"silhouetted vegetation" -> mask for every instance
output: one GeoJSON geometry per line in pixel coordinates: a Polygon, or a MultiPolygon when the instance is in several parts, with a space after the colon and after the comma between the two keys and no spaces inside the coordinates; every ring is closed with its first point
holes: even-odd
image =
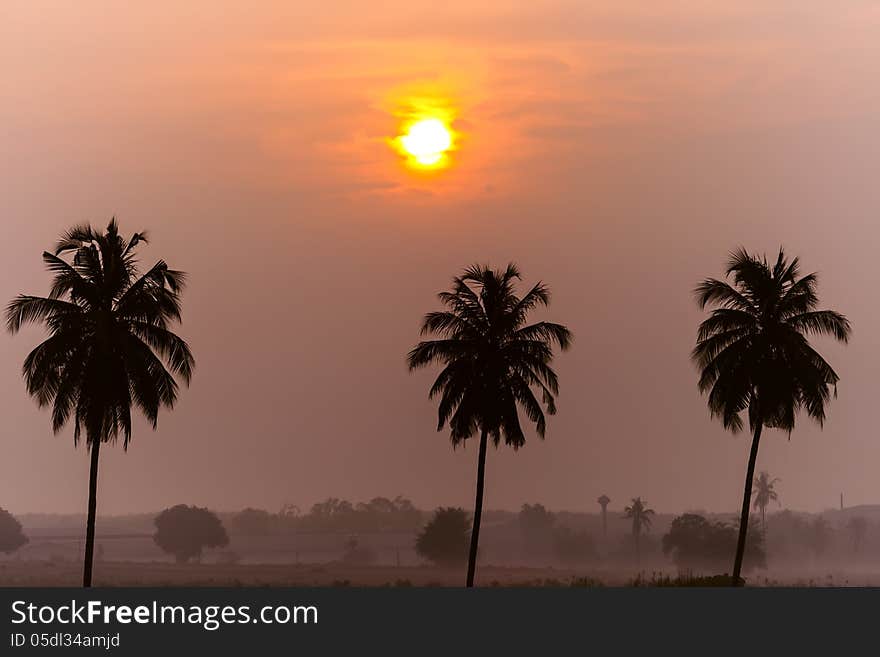
{"type": "Polygon", "coordinates": [[[643,531],[649,531],[652,523],[651,517],[655,514],[654,510],[647,507],[640,497],[632,498],[632,504],[624,508],[624,517],[631,520],[632,524],[632,536],[637,560],[641,560],[641,536],[643,531]]]}
{"type": "Polygon", "coordinates": [[[234,515],[229,524],[229,529],[230,533],[243,535],[258,536],[269,535],[272,531],[272,517],[270,513],[262,509],[246,508],[234,515]]]}
{"type": "Polygon", "coordinates": [[[416,529],[422,525],[423,515],[406,497],[398,496],[392,500],[384,497],[376,497],[367,502],[354,505],[349,501],[332,497],[312,506],[309,513],[296,519],[295,524],[300,529],[310,531],[322,530],[339,531],[408,531],[416,529]]]}
{"type": "Polygon", "coordinates": [[[342,560],[345,563],[356,565],[366,565],[374,563],[377,558],[375,551],[368,546],[363,544],[358,536],[350,536],[345,543],[345,550],[342,560]]]}
{"type": "Polygon", "coordinates": [[[24,535],[21,524],[14,516],[4,509],[0,508],[0,553],[4,553],[9,554],[17,550],[24,545],[28,543],[28,538],[24,535]]]}
{"type": "Polygon", "coordinates": [[[178,563],[185,563],[190,560],[200,558],[204,548],[225,547],[230,542],[226,531],[217,515],[205,508],[183,505],[178,505],[162,511],[154,520],[156,531],[153,541],[164,551],[174,556],[178,563]]]}
{"type": "Polygon", "coordinates": [[[415,546],[417,554],[437,565],[458,565],[464,563],[468,556],[469,546],[470,518],[462,508],[442,507],[435,511],[434,516],[417,537],[415,546]]]}
{"type": "Polygon", "coordinates": [[[73,418],[75,446],[83,434],[91,455],[83,585],[91,586],[94,545],[99,450],[103,443],[114,443],[121,435],[126,450],[132,434],[132,405],[140,409],[155,430],[160,407],[173,407],[179,390],[174,375],[189,383],[195,363],[187,343],[169,330],[169,325],[181,319],[180,295],[186,278],[182,272],[172,270],[161,260],[140,277],[136,255],[137,246],[146,241],[146,233],[135,233],[129,241],[121,237],[114,218],[103,234],[88,226],[77,226],[64,233],[52,252],[44,252],[43,259],[54,278],[48,297],[18,295],[6,308],[7,330],[16,334],[26,322],[42,323],[51,335],[27,356],[23,369],[27,389],[41,407],[52,406],[52,429],[57,433],[73,418]]]}
{"type": "MultiPolygon", "coordinates": [[[[722,575],[704,576],[682,575],[674,577],[666,575],[659,575],[655,573],[649,580],[641,574],[629,582],[627,586],[638,587],[731,587],[735,585],[732,577],[726,574],[722,575]]],[[[745,583],[741,578],[736,585],[741,586],[745,583]]]]}
{"type": "Polygon", "coordinates": [[[575,565],[593,561],[597,556],[593,539],[591,535],[584,531],[575,530],[565,526],[555,527],[553,534],[553,541],[554,553],[558,560],[564,564],[575,565]]]}
{"type": "Polygon", "coordinates": [[[603,536],[607,536],[607,507],[611,500],[608,496],[603,494],[597,499],[597,503],[601,506],[602,522],[603,536]]]}
{"type": "Polygon", "coordinates": [[[571,565],[584,563],[597,558],[595,546],[591,535],[585,531],[558,524],[556,516],[540,504],[523,504],[517,518],[526,554],[538,558],[552,556],[561,563],[571,565]]]}
{"type": "Polygon", "coordinates": [[[749,526],[750,499],[762,427],[793,431],[797,412],[803,410],[821,425],[825,417],[825,406],[840,379],[833,369],[809,344],[807,335],[826,335],[846,343],[851,333],[851,325],[844,316],[834,311],[817,310],[816,274],[800,275],[798,258],[788,261],[781,248],[774,264],[741,250],[732,255],[726,271],[733,283],[707,278],[695,291],[699,307],[715,306],[709,317],[701,323],[692,357],[701,371],[699,389],[707,394],[710,412],[721,419],[725,428],[737,433],[743,426],[742,413],[746,412],[753,437],[746,475],[739,533],[732,575],[734,582],[739,582],[749,526]]]}
{"type": "Polygon", "coordinates": [[[517,518],[525,547],[526,553],[534,556],[544,554],[550,551],[553,539],[553,531],[555,523],[555,517],[542,504],[523,504],[517,518]]]}
{"type": "Polygon", "coordinates": [[[860,516],[852,517],[847,524],[847,529],[850,535],[854,552],[857,553],[861,552],[867,532],[868,523],[866,519],[860,516]]]}
{"type": "Polygon", "coordinates": [[[452,444],[456,446],[479,433],[478,469],[473,523],[468,563],[467,586],[473,586],[478,548],[483,499],[487,444],[490,437],[497,448],[502,441],[516,450],[526,443],[517,408],[522,407],[528,419],[534,423],[539,436],[544,437],[546,425],[542,402],[550,415],[556,413],[555,396],[558,392],[557,376],[551,367],[554,343],[564,350],[570,346],[572,336],[565,326],[547,322],[525,325],[530,313],[538,307],[549,305],[549,289],[540,282],[521,298],[516,295],[515,284],[522,276],[512,263],[503,272],[482,266],[472,266],[453,280],[452,290],[437,295],[446,310],[427,313],[422,326],[422,334],[438,334],[440,339],[420,342],[408,355],[408,364],[411,370],[437,363],[443,367],[428,395],[432,398],[439,395],[438,430],[449,424],[452,444]],[[533,387],[541,392],[541,402],[534,396],[533,387]]]}
{"type": "MultiPolygon", "coordinates": [[[[735,551],[738,532],[736,527],[724,522],[708,520],[702,516],[695,514],[684,514],[674,519],[668,533],[662,538],[663,553],[669,555],[680,569],[704,572],[721,570],[729,560],[730,555],[735,551]]],[[[744,560],[743,569],[747,572],[753,568],[766,566],[766,557],[763,541],[763,531],[758,527],[753,527],[748,534],[747,545],[744,560]]]]}
{"type": "Polygon", "coordinates": [[[297,505],[285,504],[277,514],[263,509],[246,508],[237,513],[220,514],[231,535],[261,536],[297,533],[321,533],[325,532],[347,534],[374,533],[388,532],[405,533],[414,531],[422,527],[426,513],[416,508],[410,500],[402,496],[393,498],[375,497],[368,501],[356,503],[343,499],[332,497],[312,505],[307,513],[302,513],[297,505]]]}
{"type": "Polygon", "coordinates": [[[774,486],[781,480],[778,478],[771,478],[766,471],[762,471],[755,482],[753,491],[754,501],[754,509],[760,509],[761,513],[761,526],[762,530],[766,530],[766,509],[770,502],[778,502],[778,494],[774,486]]]}

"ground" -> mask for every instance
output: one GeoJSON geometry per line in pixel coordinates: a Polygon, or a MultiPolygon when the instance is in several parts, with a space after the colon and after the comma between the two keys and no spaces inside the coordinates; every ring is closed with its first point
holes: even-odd
{"type": "MultiPolygon", "coordinates": [[[[465,569],[446,569],[427,566],[356,566],[335,562],[320,564],[179,564],[164,562],[139,562],[108,561],[96,564],[94,586],[177,587],[196,586],[219,587],[255,586],[304,587],[357,586],[370,587],[393,586],[463,586],[465,569]]],[[[478,569],[477,583],[481,586],[567,586],[573,583],[588,584],[599,582],[606,586],[623,586],[632,580],[633,572],[599,570],[589,571],[552,568],[499,567],[487,565],[478,569]]],[[[0,586],[79,586],[81,579],[81,563],[70,561],[11,560],[0,563],[0,586]]],[[[858,573],[841,571],[810,574],[775,572],[761,572],[749,578],[749,584],[759,586],[880,586],[880,573],[858,573]]],[[[659,573],[648,572],[644,577],[649,581],[659,573]]]]}
{"type": "MultiPolygon", "coordinates": [[[[448,569],[425,566],[353,566],[339,563],[287,565],[269,564],[180,564],[160,562],[103,562],[95,566],[94,586],[282,586],[302,587],[309,586],[461,586],[464,582],[465,568],[448,569]]],[[[22,560],[0,563],[0,586],[78,586],[82,577],[81,564],[70,561],[63,562],[22,560]]],[[[479,581],[484,586],[496,584],[507,586],[521,584],[544,583],[545,579],[567,583],[579,573],[551,568],[503,568],[488,566],[480,570],[479,581]]]]}

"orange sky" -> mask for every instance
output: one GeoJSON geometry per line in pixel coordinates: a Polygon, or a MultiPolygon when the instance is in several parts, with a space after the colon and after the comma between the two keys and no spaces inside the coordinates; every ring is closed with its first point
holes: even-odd
{"type": "MultiPolygon", "coordinates": [[[[431,373],[407,375],[403,356],[417,338],[418,322],[453,273],[472,262],[519,262],[529,282],[543,278],[556,293],[548,317],[567,323],[577,336],[575,349],[558,360],[563,392],[545,442],[490,455],[487,506],[511,508],[532,501],[572,509],[593,508],[597,494],[609,493],[614,507],[639,494],[659,510],[736,508],[748,446],[709,421],[687,357],[700,318],[688,291],[704,275],[719,275],[727,251],[737,246],[769,252],[783,244],[819,273],[825,302],[853,318],[856,338],[846,350],[821,345],[843,378],[824,433],[802,422],[790,441],[770,432],[758,464],[780,478],[783,503],[808,510],[832,506],[843,489],[848,503],[880,502],[880,448],[871,411],[880,356],[871,344],[880,324],[876,300],[880,153],[880,10],[875,2],[679,2],[674,5],[630,2],[419,2],[249,3],[224,0],[131,7],[109,2],[6,2],[0,15],[0,212],[10,243],[0,278],[0,298],[48,290],[39,255],[69,223],[118,216],[126,232],[149,228],[154,238],[145,258],[163,257],[192,275],[182,333],[192,342],[200,366],[192,388],[154,434],[141,425],[128,454],[105,451],[99,502],[103,512],[153,509],[184,501],[221,508],[303,506],[328,495],[357,498],[404,493],[421,505],[471,504],[475,450],[452,451],[426,398],[431,373]],[[401,104],[417,94],[435,94],[454,106],[462,142],[446,172],[415,175],[388,146],[401,104]]],[[[38,333],[0,339],[0,394],[5,455],[0,464],[0,505],[14,511],[79,510],[85,506],[87,463],[67,432],[52,440],[48,417],[27,398],[18,371],[38,333]]]]}

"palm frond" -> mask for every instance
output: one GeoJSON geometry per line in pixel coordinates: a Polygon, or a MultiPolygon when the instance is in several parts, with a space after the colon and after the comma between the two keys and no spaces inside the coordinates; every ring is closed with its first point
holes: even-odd
{"type": "Polygon", "coordinates": [[[828,310],[821,310],[801,313],[787,318],[784,322],[797,331],[818,336],[825,335],[830,335],[840,342],[847,343],[851,335],[852,328],[848,319],[840,313],[828,310]]]}
{"type": "Polygon", "coordinates": [[[8,304],[6,310],[6,318],[7,330],[14,334],[18,332],[24,324],[35,322],[48,322],[54,317],[65,315],[82,315],[82,309],[75,304],[57,299],[31,296],[19,295],[8,304]]]}

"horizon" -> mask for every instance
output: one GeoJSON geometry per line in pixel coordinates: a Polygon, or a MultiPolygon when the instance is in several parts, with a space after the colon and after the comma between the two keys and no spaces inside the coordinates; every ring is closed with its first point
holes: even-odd
{"type": "MultiPolygon", "coordinates": [[[[815,511],[784,507],[779,507],[768,512],[768,516],[784,512],[789,512],[794,514],[821,515],[829,513],[842,513],[867,508],[880,510],[880,502],[862,504],[840,508],[831,507],[815,511]]],[[[673,510],[655,509],[658,516],[668,516],[675,517],[686,514],[696,514],[710,517],[719,516],[737,516],[739,512],[738,508],[725,511],[697,508],[687,508],[689,509],[673,510]]],[[[73,518],[84,518],[87,512],[43,512],[21,511],[14,509],[4,509],[19,518],[38,516],[53,516],[73,518]]],[[[164,509],[153,509],[113,514],[97,514],[98,519],[115,519],[133,516],[143,516],[158,515],[164,509]]],[[[601,510],[586,509],[554,508],[547,507],[548,511],[555,514],[590,515],[601,516],[601,510]]],[[[266,511],[271,515],[278,515],[278,510],[243,507],[234,509],[210,508],[208,509],[220,516],[237,514],[248,509],[266,511]]],[[[482,509],[484,514],[501,513],[516,515],[522,509],[506,508],[487,508],[482,509]]],[[[415,508],[423,513],[431,514],[438,508],[448,506],[432,507],[423,507],[414,503],[415,508]]],[[[623,513],[623,507],[617,509],[608,506],[609,513],[623,513]]],[[[462,510],[468,513],[473,513],[473,509],[463,505],[462,510]]],[[[617,519],[625,519],[621,514],[617,519]]]]}

